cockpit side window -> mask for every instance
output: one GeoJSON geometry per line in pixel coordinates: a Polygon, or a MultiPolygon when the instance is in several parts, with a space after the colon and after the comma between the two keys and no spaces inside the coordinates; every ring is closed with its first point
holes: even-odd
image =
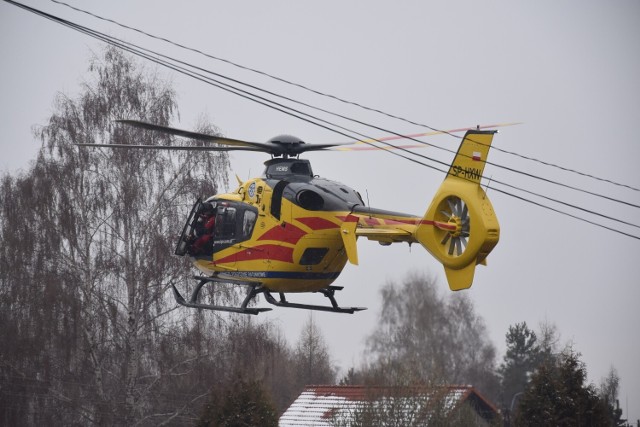
{"type": "Polygon", "coordinates": [[[257,214],[253,211],[247,209],[244,213],[243,219],[242,230],[243,238],[248,238],[251,236],[254,226],[256,222],[257,214]]]}
{"type": "Polygon", "coordinates": [[[236,220],[236,207],[218,207],[218,212],[217,210],[215,229],[216,227],[216,238],[233,238],[235,234],[236,220]]]}

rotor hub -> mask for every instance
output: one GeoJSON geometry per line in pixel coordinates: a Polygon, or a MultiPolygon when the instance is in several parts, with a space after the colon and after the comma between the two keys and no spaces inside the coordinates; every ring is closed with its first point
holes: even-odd
{"type": "Polygon", "coordinates": [[[463,222],[461,217],[454,215],[449,219],[448,224],[452,225],[456,227],[455,230],[453,230],[449,231],[452,237],[457,237],[461,236],[463,228],[463,222]]]}
{"type": "Polygon", "coordinates": [[[286,146],[291,145],[299,145],[304,144],[306,143],[299,138],[295,136],[289,135],[279,135],[272,138],[267,141],[269,143],[282,145],[286,146]]]}
{"type": "Polygon", "coordinates": [[[464,201],[456,196],[450,196],[441,201],[438,209],[443,220],[445,220],[448,227],[443,231],[441,243],[445,252],[449,256],[454,257],[461,256],[464,252],[468,243],[468,239],[470,235],[471,221],[468,207],[464,201]]]}

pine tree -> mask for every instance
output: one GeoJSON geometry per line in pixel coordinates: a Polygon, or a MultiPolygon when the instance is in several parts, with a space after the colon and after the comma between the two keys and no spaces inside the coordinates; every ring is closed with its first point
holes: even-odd
{"type": "Polygon", "coordinates": [[[586,384],[586,367],[573,350],[567,349],[554,361],[545,361],[534,374],[529,385],[520,400],[515,420],[517,426],[537,426],[544,425],[567,426],[610,426],[606,404],[600,399],[592,385],[586,384]]]}
{"type": "Polygon", "coordinates": [[[610,421],[613,426],[627,426],[626,420],[622,418],[622,410],[619,405],[618,394],[619,390],[620,378],[618,375],[617,370],[612,366],[609,371],[608,375],[602,379],[599,389],[599,395],[607,407],[610,421]]]}
{"type": "Polygon", "coordinates": [[[536,333],[529,329],[525,321],[514,325],[510,326],[506,336],[506,343],[507,349],[501,365],[499,369],[499,373],[501,377],[501,387],[502,405],[508,412],[511,408],[511,404],[517,394],[524,391],[529,381],[530,377],[540,360],[538,343],[536,333]]]}

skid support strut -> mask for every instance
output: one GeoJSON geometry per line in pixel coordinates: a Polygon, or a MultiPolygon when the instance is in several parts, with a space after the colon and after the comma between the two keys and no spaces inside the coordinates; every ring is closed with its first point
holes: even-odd
{"type": "Polygon", "coordinates": [[[248,307],[248,305],[255,296],[262,292],[259,284],[244,282],[234,282],[232,283],[245,285],[250,287],[250,290],[242,303],[240,307],[225,306],[205,304],[198,302],[198,296],[202,288],[207,283],[214,282],[223,282],[217,278],[199,277],[199,276],[195,278],[200,280],[192,293],[191,297],[188,302],[185,300],[174,285],[172,285],[175,299],[177,303],[186,307],[204,309],[216,311],[221,311],[255,315],[256,315],[262,312],[273,310],[270,308],[262,308],[248,307]]]}

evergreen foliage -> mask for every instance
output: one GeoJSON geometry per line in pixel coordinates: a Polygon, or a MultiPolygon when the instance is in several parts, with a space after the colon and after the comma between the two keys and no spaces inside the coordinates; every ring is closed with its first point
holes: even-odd
{"type": "Polygon", "coordinates": [[[209,403],[205,407],[204,412],[196,426],[200,427],[274,427],[278,425],[278,419],[275,408],[262,384],[257,381],[248,381],[238,378],[221,390],[216,390],[211,394],[209,403]]]}
{"type": "Polygon", "coordinates": [[[611,425],[608,416],[606,404],[599,398],[594,386],[586,383],[587,368],[572,349],[566,349],[555,361],[551,360],[544,362],[533,375],[530,383],[520,400],[515,420],[518,426],[537,426],[544,425],[567,426],[606,426],[611,425]]]}
{"type": "Polygon", "coordinates": [[[529,381],[530,377],[540,362],[540,351],[539,346],[535,332],[528,328],[526,322],[523,322],[510,326],[506,336],[506,352],[499,370],[501,381],[501,386],[502,406],[508,411],[518,395],[524,391],[529,381]]]}

